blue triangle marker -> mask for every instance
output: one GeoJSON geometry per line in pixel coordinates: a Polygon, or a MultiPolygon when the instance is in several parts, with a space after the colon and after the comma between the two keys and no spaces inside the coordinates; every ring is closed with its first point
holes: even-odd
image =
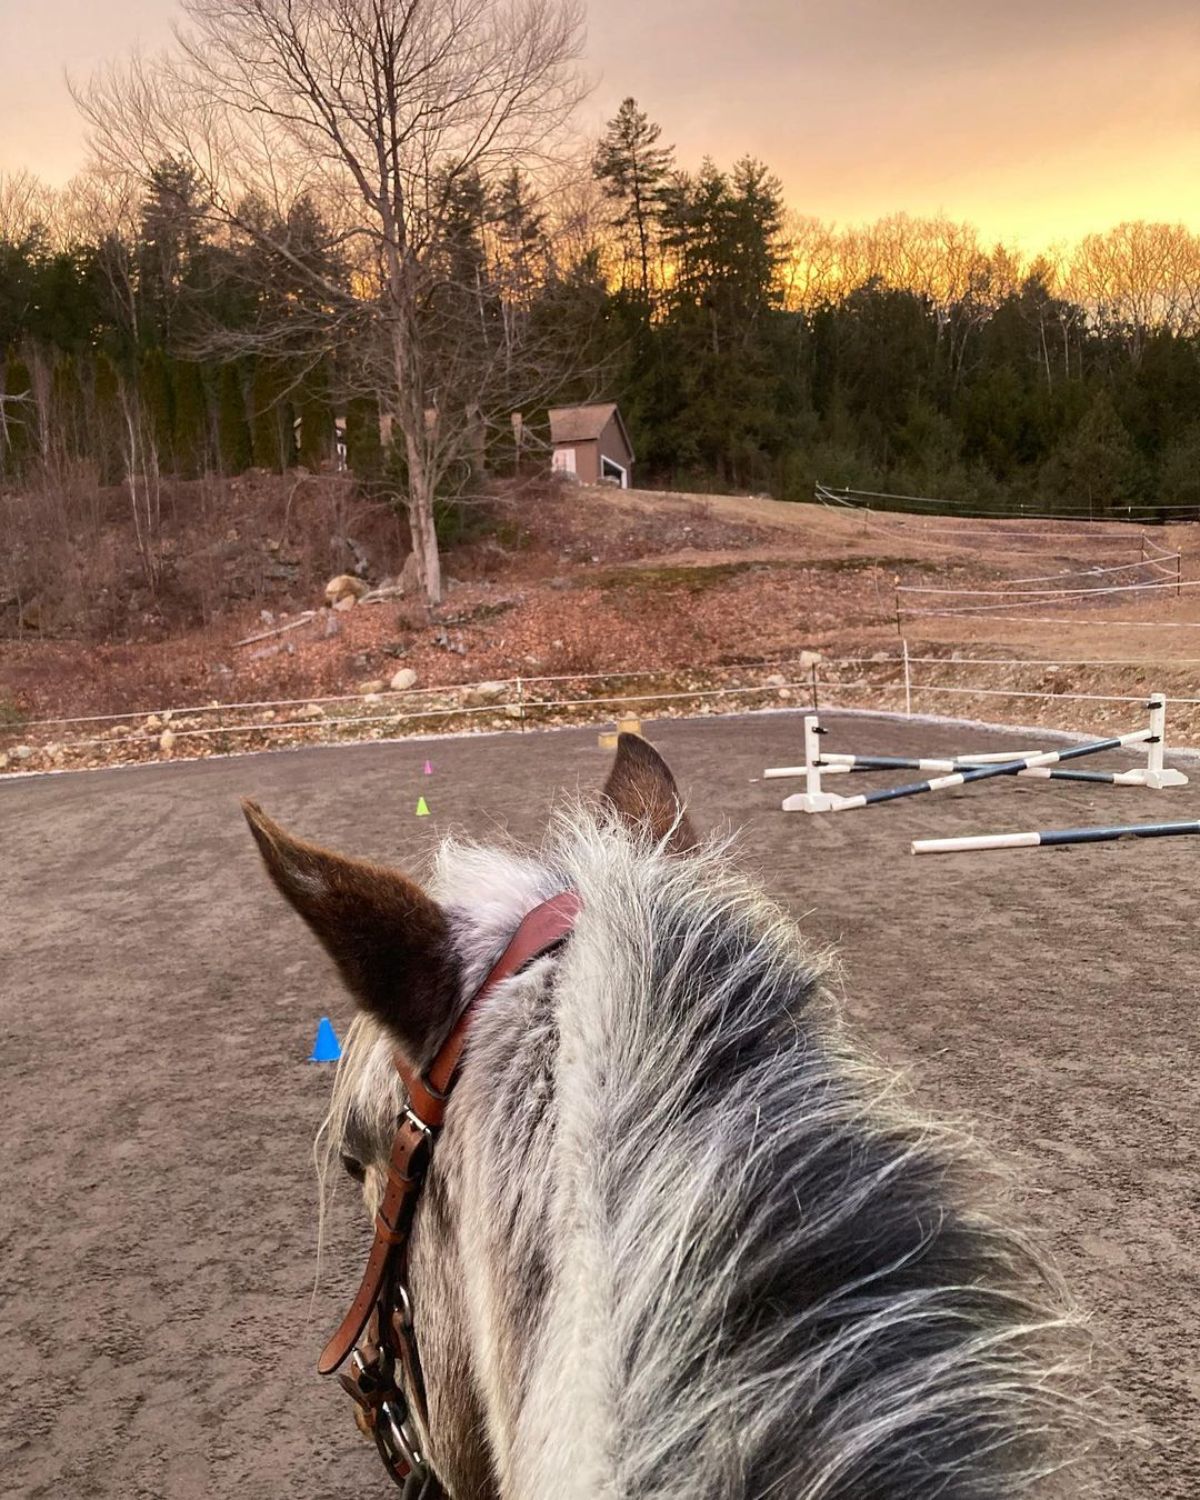
{"type": "Polygon", "coordinates": [[[328,1017],[322,1017],[319,1023],[312,1053],[308,1060],[312,1062],[337,1062],[341,1056],[341,1049],[336,1034],[328,1017]]]}

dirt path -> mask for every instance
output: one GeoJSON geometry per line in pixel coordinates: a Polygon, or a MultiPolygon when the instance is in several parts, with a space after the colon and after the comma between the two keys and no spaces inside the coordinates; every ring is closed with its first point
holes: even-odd
{"type": "MultiPolygon", "coordinates": [[[[310,1319],[316,1204],[308,1147],[329,1090],[329,1071],[304,1062],[322,1012],[343,1029],[349,1012],[318,952],[266,887],[236,805],[248,793],[309,837],[416,865],[451,825],[537,837],[554,793],[597,783],[607,766],[590,731],[417,744],[362,746],[0,783],[4,860],[0,901],[0,1098],[4,1099],[0,1463],[5,1495],[133,1500],[317,1500],[387,1492],[337,1390],[314,1375],[313,1359],[355,1281],[366,1229],[344,1194],[335,1208],[326,1273],[310,1319]],[[434,818],[412,818],[417,794],[428,795],[434,818]]],[[[1105,1493],[1123,1500],[1193,1500],[1200,1491],[1200,1160],[1195,1105],[1200,1078],[1194,898],[1197,847],[1189,840],[919,861],[907,853],[913,835],[1200,815],[1200,784],[1168,794],[1036,782],[981,786],[833,818],[786,817],[777,810],[782,783],[751,783],[766,764],[795,760],[799,720],[778,716],[664,724],[649,729],[686,784],[700,823],[740,827],[742,855],[820,938],[842,944],[851,1016],[878,1051],[907,1066],[925,1103],[975,1119],[983,1136],[1015,1155],[1032,1212],[1108,1348],[1107,1369],[1150,1432],[1150,1445],[1121,1452],[1105,1493]]],[[[908,723],[832,719],[831,748],[935,754],[1011,743],[908,723]]]]}

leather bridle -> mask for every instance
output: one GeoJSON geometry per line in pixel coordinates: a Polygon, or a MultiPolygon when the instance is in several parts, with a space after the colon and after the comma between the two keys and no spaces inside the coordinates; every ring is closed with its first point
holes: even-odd
{"type": "Polygon", "coordinates": [[[485,997],[499,984],[563,942],[573,928],[583,903],[575,893],[567,890],[536,907],[522,921],[510,943],[477,990],[428,1069],[419,1075],[397,1054],[394,1061],[409,1097],[392,1142],[385,1193],[375,1220],[375,1236],[361,1284],[346,1315],[320,1357],[317,1370],[324,1375],[335,1373],[351,1355],[351,1369],[338,1377],[357,1404],[356,1419],[361,1431],[374,1441],[387,1472],[409,1500],[435,1500],[446,1495],[422,1449],[420,1432],[429,1430],[426,1396],[414,1332],[412,1306],[407,1286],[409,1239],[416,1207],[448,1100],[455,1084],[468,1031],[485,997]]]}

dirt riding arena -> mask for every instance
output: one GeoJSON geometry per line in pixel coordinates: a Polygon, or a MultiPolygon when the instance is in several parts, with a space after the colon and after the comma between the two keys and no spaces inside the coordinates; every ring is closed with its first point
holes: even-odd
{"type": "MultiPolygon", "coordinates": [[[[607,764],[592,731],[551,734],[365,745],[0,783],[0,1095],[2,1118],[0,1492],[14,1496],[329,1500],[389,1492],[338,1388],[314,1374],[315,1356],[357,1278],[368,1229],[347,1191],[339,1193],[315,1302],[316,1192],[308,1151],[330,1083],[330,1069],[305,1062],[321,1013],[343,1030],[350,1012],[315,944],[269,889],[236,806],[245,793],[307,837],[416,866],[440,831],[503,829],[536,839],[554,794],[599,783],[607,764]],[[413,817],[421,793],[434,816],[413,817]]],[[[777,805],[792,783],[751,781],[766,767],[803,758],[798,715],[651,724],[702,825],[739,828],[741,857],[820,940],[836,940],[845,956],[847,1005],[862,1036],[909,1071],[918,1096],[934,1110],[971,1117],[984,1137],[1015,1156],[1030,1212],[1095,1321],[1109,1375],[1147,1437],[1121,1446],[1105,1494],[1125,1500],[1193,1500],[1200,1491],[1200,1183],[1197,839],[913,859],[912,837],[1200,816],[1200,779],[1176,792],[1006,779],[837,816],[782,815],[777,805]]],[[[1015,747],[1018,738],[876,719],[830,717],[829,749],[913,755],[1015,747]]]]}

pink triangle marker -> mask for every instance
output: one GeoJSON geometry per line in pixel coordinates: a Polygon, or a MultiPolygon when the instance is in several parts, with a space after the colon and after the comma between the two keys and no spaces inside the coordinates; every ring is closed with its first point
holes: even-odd
{"type": "Polygon", "coordinates": [[[424,775],[432,775],[432,767],[430,761],[427,760],[424,765],[424,775]]]}

